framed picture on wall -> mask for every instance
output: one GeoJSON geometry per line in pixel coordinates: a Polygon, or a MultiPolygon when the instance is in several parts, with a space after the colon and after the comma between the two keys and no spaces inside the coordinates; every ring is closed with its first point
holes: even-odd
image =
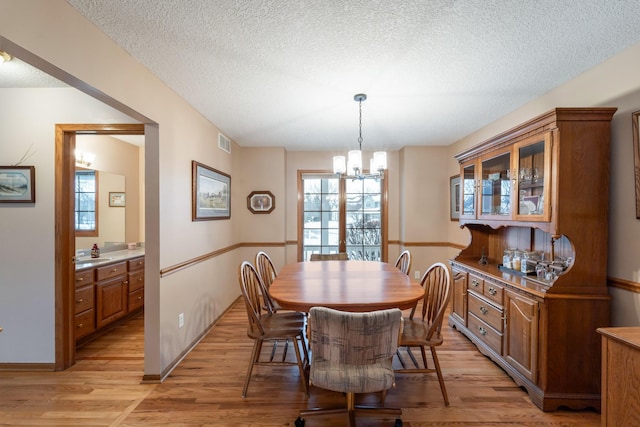
{"type": "Polygon", "coordinates": [[[35,203],[35,166],[0,166],[0,203],[35,203]]]}
{"type": "Polygon", "coordinates": [[[192,160],[192,221],[226,219],[230,219],[231,195],[231,177],[227,174],[192,160]]]}
{"type": "Polygon", "coordinates": [[[634,155],[634,174],[635,188],[636,210],[636,218],[640,220],[640,133],[640,123],[639,125],[640,117],[640,111],[637,111],[632,114],[633,145],[634,155]]]}
{"type": "Polygon", "coordinates": [[[252,191],[247,198],[247,206],[250,211],[255,214],[268,214],[275,209],[275,196],[269,191],[252,191]]]}
{"type": "Polygon", "coordinates": [[[112,207],[125,207],[126,205],[126,194],[123,192],[109,192],[109,206],[112,207]]]}
{"type": "Polygon", "coordinates": [[[460,178],[459,174],[454,176],[450,177],[450,221],[458,221],[460,216],[460,178]]]}

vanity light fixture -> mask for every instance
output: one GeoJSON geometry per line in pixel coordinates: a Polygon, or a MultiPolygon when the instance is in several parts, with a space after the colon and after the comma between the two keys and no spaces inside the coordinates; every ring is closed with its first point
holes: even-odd
{"type": "Polygon", "coordinates": [[[9,62],[12,58],[9,54],[3,51],[0,51],[0,64],[7,62],[9,62]]]}
{"type": "Polygon", "coordinates": [[[95,159],[96,155],[92,153],[86,152],[80,152],[76,150],[75,154],[76,160],[76,166],[85,167],[87,168],[91,166],[91,165],[95,159]]]}
{"type": "Polygon", "coordinates": [[[362,93],[354,95],[354,100],[359,103],[359,135],[358,140],[359,146],[358,150],[352,150],[348,152],[348,161],[346,161],[345,156],[333,156],[333,172],[342,178],[357,179],[373,178],[378,179],[384,176],[384,171],[387,167],[387,163],[386,152],[382,151],[378,152],[374,152],[373,157],[370,161],[370,174],[363,174],[362,163],[362,102],[367,99],[367,95],[362,93]]]}

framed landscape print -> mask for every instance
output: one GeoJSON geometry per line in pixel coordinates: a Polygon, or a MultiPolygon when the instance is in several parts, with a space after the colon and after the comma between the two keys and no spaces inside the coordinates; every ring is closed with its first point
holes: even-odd
{"type": "Polygon", "coordinates": [[[0,203],[35,203],[35,166],[0,166],[0,203]]]}
{"type": "Polygon", "coordinates": [[[209,167],[196,161],[192,161],[192,221],[209,220],[226,219],[230,219],[231,197],[231,179],[230,175],[209,167]]]}

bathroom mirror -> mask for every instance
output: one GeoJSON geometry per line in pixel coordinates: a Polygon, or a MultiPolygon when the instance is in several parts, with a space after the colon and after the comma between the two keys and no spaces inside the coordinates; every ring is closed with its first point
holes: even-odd
{"type": "Polygon", "coordinates": [[[96,177],[98,200],[97,204],[98,208],[97,216],[98,220],[98,235],[87,237],[76,236],[76,250],[90,248],[96,243],[103,248],[106,244],[116,242],[122,243],[126,242],[125,236],[126,224],[126,203],[117,203],[115,207],[110,201],[110,193],[125,194],[125,177],[122,175],[96,170],[96,177]]]}

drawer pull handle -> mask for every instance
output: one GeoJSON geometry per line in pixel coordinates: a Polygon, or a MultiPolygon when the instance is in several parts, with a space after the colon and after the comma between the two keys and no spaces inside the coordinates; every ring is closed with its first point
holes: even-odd
{"type": "Polygon", "coordinates": [[[117,268],[113,268],[112,271],[112,272],[116,272],[119,270],[117,268]]]}
{"type": "Polygon", "coordinates": [[[138,301],[142,300],[142,298],[143,297],[139,296],[137,298],[138,301]]]}
{"type": "Polygon", "coordinates": [[[486,315],[488,313],[488,309],[484,308],[486,307],[481,306],[480,305],[479,310],[483,315],[486,315]]]}
{"type": "Polygon", "coordinates": [[[140,261],[139,260],[138,265],[142,265],[143,263],[144,262],[140,261]]]}
{"type": "Polygon", "coordinates": [[[490,287],[488,291],[491,295],[494,295],[498,292],[492,287],[490,287]]]}
{"type": "Polygon", "coordinates": [[[144,280],[142,278],[138,278],[138,282],[142,282],[144,280]]]}
{"type": "Polygon", "coordinates": [[[84,326],[83,323],[80,323],[75,326],[78,328],[82,328],[84,326]]]}
{"type": "Polygon", "coordinates": [[[82,303],[85,301],[83,300],[85,299],[81,298],[75,302],[78,304],[82,303]]]}
{"type": "Polygon", "coordinates": [[[481,326],[479,326],[478,329],[481,335],[483,335],[483,336],[487,334],[487,331],[481,326]]]}
{"type": "Polygon", "coordinates": [[[76,279],[76,281],[81,282],[84,280],[83,277],[80,277],[76,279]]]}
{"type": "Polygon", "coordinates": [[[125,280],[124,282],[123,280],[123,284],[129,284],[129,281],[125,280]]]}
{"type": "Polygon", "coordinates": [[[479,282],[474,279],[473,281],[472,279],[472,286],[476,287],[479,286],[479,282]]]}

